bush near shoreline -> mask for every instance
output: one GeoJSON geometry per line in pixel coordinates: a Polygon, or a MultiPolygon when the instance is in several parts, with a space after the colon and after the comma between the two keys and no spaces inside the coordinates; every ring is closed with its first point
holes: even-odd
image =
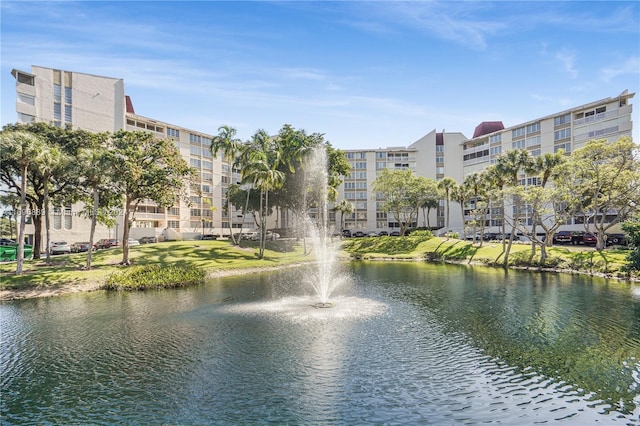
{"type": "MultiPolygon", "coordinates": [[[[189,241],[156,243],[131,247],[131,258],[134,266],[144,266],[155,272],[158,266],[181,265],[183,275],[190,269],[199,270],[204,276],[237,273],[301,264],[313,261],[313,254],[305,254],[303,242],[294,240],[268,241],[264,259],[257,259],[257,243],[243,241],[240,248],[225,240],[213,241],[189,241]]],[[[15,276],[15,263],[0,263],[0,299],[12,299],[16,292],[30,290],[30,298],[39,292],[58,289],[62,294],[72,287],[79,291],[86,289],[105,288],[110,276],[130,269],[119,264],[122,253],[119,248],[98,251],[93,254],[93,268],[87,272],[81,269],[84,264],[85,254],[54,256],[52,265],[46,265],[43,259],[25,262],[24,274],[15,276]]],[[[376,261],[425,261],[463,263],[478,265],[495,266],[501,262],[502,244],[498,242],[483,242],[482,246],[469,241],[417,235],[405,237],[378,237],[352,238],[343,240],[341,254],[345,260],[353,259],[376,261]]],[[[632,274],[623,271],[628,250],[609,248],[601,253],[590,247],[558,246],[548,248],[548,257],[545,265],[539,265],[539,254],[531,259],[531,248],[529,244],[515,243],[511,250],[510,267],[590,274],[627,280],[638,280],[638,273],[632,274]]],[[[125,273],[122,279],[135,282],[134,275],[130,276],[125,273]]]]}

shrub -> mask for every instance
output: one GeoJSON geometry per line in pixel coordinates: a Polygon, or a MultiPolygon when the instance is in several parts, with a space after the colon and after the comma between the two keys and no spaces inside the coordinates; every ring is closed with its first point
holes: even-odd
{"type": "Polygon", "coordinates": [[[105,288],[109,290],[124,290],[128,291],[165,288],[183,287],[203,283],[205,278],[205,272],[202,270],[190,265],[172,265],[168,266],[160,265],[141,266],[130,267],[122,271],[117,272],[109,276],[106,283],[105,288]]]}

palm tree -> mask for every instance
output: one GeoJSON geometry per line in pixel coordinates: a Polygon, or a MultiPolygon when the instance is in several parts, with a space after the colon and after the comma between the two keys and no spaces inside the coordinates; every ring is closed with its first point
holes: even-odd
{"type": "MultiPolygon", "coordinates": [[[[555,153],[545,153],[544,155],[536,157],[532,166],[532,171],[540,176],[540,185],[543,189],[550,179],[560,171],[560,166],[566,162],[566,158],[563,149],[555,153]]],[[[536,235],[538,222],[540,221],[540,214],[539,209],[534,208],[532,212],[532,246],[531,257],[535,256],[536,250],[536,244],[538,240],[536,235]]],[[[543,240],[540,244],[543,251],[543,256],[540,261],[543,262],[546,255],[544,247],[545,242],[543,240]]],[[[548,238],[546,244],[550,246],[552,243],[552,238],[548,238]]]]}
{"type": "MultiPolygon", "coordinates": [[[[475,213],[473,223],[473,233],[474,241],[476,235],[478,220],[480,217],[481,225],[481,235],[483,234],[484,226],[484,212],[478,210],[478,204],[481,199],[481,195],[483,191],[484,178],[480,172],[475,172],[466,176],[462,185],[466,187],[470,197],[474,199],[475,207],[475,213]]],[[[482,246],[482,236],[479,242],[482,246]]]]}
{"type": "MultiPolygon", "coordinates": [[[[500,155],[497,159],[496,168],[499,174],[503,176],[507,184],[513,188],[519,186],[519,177],[521,173],[527,173],[533,170],[533,159],[527,150],[523,149],[512,150],[500,155]]],[[[505,254],[503,266],[507,267],[510,250],[514,239],[521,208],[520,197],[514,194],[513,199],[514,215],[509,240],[505,254]]]]}
{"type": "Polygon", "coordinates": [[[21,178],[20,193],[21,197],[20,206],[20,224],[18,232],[18,246],[16,258],[16,275],[22,275],[24,259],[24,238],[25,230],[27,205],[26,201],[27,183],[27,171],[31,164],[39,161],[40,157],[46,148],[44,141],[38,136],[32,133],[24,131],[5,131],[0,134],[0,149],[3,151],[1,155],[3,159],[13,157],[20,166],[21,174],[21,178]]]}
{"type": "MultiPolygon", "coordinates": [[[[85,174],[86,184],[90,193],[89,195],[92,201],[92,208],[90,214],[91,222],[89,240],[89,249],[87,253],[85,268],[87,270],[91,269],[92,251],[96,225],[98,220],[99,210],[101,206],[106,204],[121,205],[120,197],[111,183],[110,170],[112,169],[107,148],[103,145],[90,148],[84,148],[79,151],[78,156],[81,165],[85,174]],[[106,202],[105,198],[114,202],[111,203],[106,202]]],[[[102,142],[108,143],[108,138],[104,137],[102,142]]]]}
{"type": "MultiPolygon", "coordinates": [[[[218,128],[219,134],[213,138],[210,147],[210,151],[215,159],[221,149],[223,152],[223,158],[228,164],[228,185],[232,185],[233,169],[234,161],[239,153],[242,145],[241,140],[235,137],[237,131],[236,129],[227,125],[223,125],[218,128]]],[[[232,231],[232,218],[231,205],[227,202],[227,212],[230,238],[233,244],[236,244],[235,238],[232,231]]]]}
{"type": "Polygon", "coordinates": [[[451,195],[457,186],[456,181],[450,177],[446,177],[438,182],[438,188],[442,190],[445,196],[446,212],[446,231],[448,236],[449,230],[450,206],[451,195]]]}
{"type": "Polygon", "coordinates": [[[46,263],[48,266],[51,262],[50,245],[50,228],[49,205],[49,188],[51,178],[55,171],[65,166],[69,162],[69,157],[65,154],[56,146],[50,146],[43,150],[38,160],[38,167],[42,175],[44,193],[43,191],[44,198],[43,202],[45,222],[46,245],[47,249],[46,254],[46,263]]]}
{"type": "Polygon", "coordinates": [[[355,208],[353,204],[345,199],[343,199],[338,203],[334,205],[333,210],[341,213],[340,220],[340,230],[344,229],[344,214],[351,214],[354,212],[355,208]]]}
{"type": "Polygon", "coordinates": [[[284,181],[284,173],[277,169],[280,163],[281,155],[280,150],[274,145],[272,140],[264,130],[259,130],[253,135],[251,143],[243,150],[241,154],[243,181],[248,181],[252,183],[254,187],[260,190],[260,209],[259,213],[260,221],[260,245],[259,258],[263,258],[266,241],[266,213],[269,207],[268,202],[269,191],[277,189],[281,187],[284,181]]]}

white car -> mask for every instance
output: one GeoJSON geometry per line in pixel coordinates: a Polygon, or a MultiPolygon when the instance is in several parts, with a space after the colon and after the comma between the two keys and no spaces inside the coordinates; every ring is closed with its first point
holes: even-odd
{"type": "Polygon", "coordinates": [[[140,245],[140,242],[138,240],[131,238],[129,238],[128,241],[128,246],[140,245]]]}
{"type": "Polygon", "coordinates": [[[50,242],[50,254],[67,254],[71,253],[71,248],[70,246],[67,242],[61,241],[50,242]]]}

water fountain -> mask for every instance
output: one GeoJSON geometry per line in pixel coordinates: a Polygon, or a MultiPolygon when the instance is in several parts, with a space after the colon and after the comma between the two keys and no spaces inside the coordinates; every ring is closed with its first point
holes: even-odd
{"type": "Polygon", "coordinates": [[[331,293],[344,282],[344,278],[338,274],[338,242],[331,240],[332,229],[328,224],[327,216],[328,196],[328,169],[326,148],[322,145],[315,148],[309,157],[305,166],[306,170],[304,191],[315,201],[317,214],[313,218],[308,213],[304,219],[305,235],[309,235],[312,246],[312,253],[315,257],[316,261],[314,268],[308,278],[309,283],[315,291],[319,301],[311,306],[318,308],[330,308],[335,306],[329,299],[331,293]]]}

